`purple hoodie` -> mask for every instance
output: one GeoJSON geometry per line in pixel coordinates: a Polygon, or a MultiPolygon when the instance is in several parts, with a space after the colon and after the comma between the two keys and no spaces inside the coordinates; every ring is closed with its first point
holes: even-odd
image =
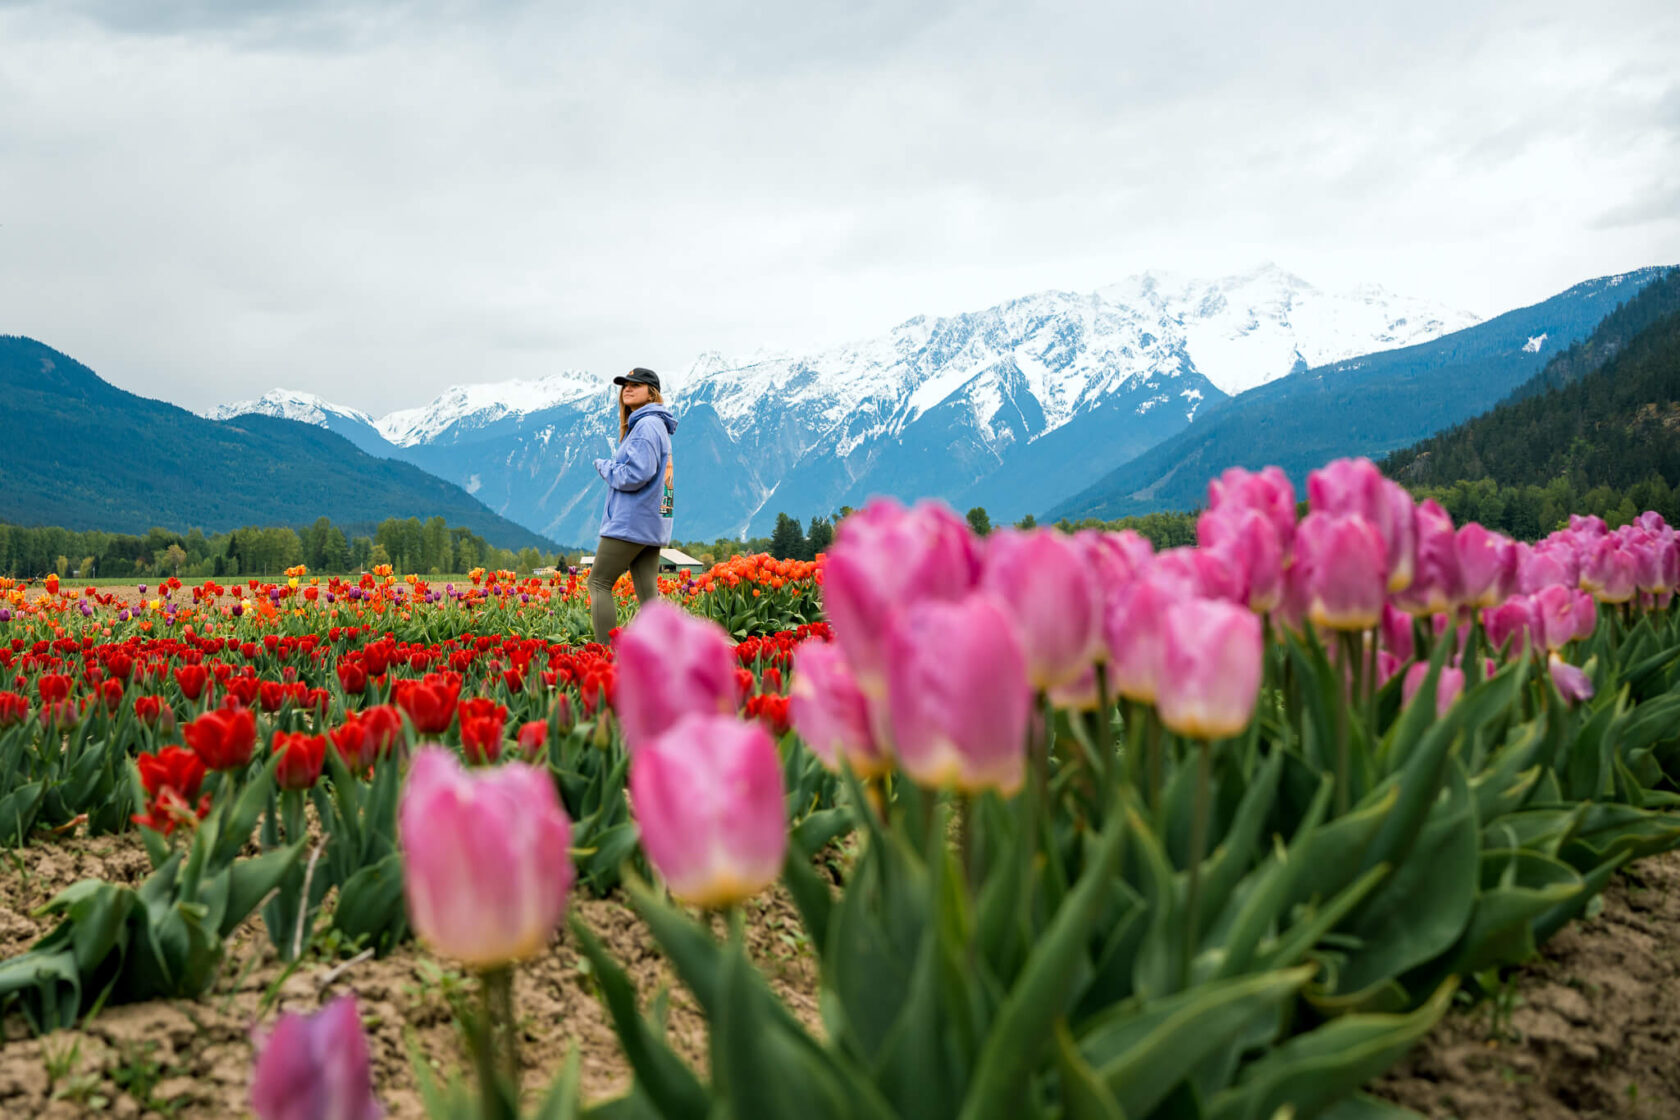
{"type": "Polygon", "coordinates": [[[679,423],[665,405],[651,402],[635,410],[629,418],[630,428],[611,459],[595,459],[595,469],[609,483],[600,535],[647,545],[667,546],[672,538],[673,518],[661,516],[664,471],[671,455],[671,436],[679,423]]]}

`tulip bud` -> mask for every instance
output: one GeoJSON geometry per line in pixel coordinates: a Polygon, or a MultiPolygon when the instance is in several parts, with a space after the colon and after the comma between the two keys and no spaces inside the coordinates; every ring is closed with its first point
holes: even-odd
{"type": "Polygon", "coordinates": [[[1101,595],[1085,553],[1072,539],[1049,528],[1025,532],[1006,528],[994,532],[986,541],[981,587],[1010,614],[1026,655],[1029,680],[1041,691],[1072,682],[1093,663],[1101,643],[1101,595]]]}
{"type": "Polygon", "coordinates": [[[563,913],[575,874],[570,857],[571,827],[547,772],[516,762],[488,770],[465,771],[451,751],[429,745],[416,751],[399,810],[399,839],[404,854],[405,888],[414,931],[434,950],[478,968],[496,967],[535,955],[543,950],[563,913]]]}
{"type": "Polygon", "coordinates": [[[1238,586],[1232,600],[1243,602],[1256,612],[1265,613],[1275,608],[1282,598],[1283,585],[1282,550],[1274,525],[1258,511],[1228,506],[1226,510],[1203,512],[1197,523],[1198,540],[1203,549],[1211,551],[1223,558],[1231,571],[1236,574],[1238,586]]]}
{"type": "Polygon", "coordinates": [[[1361,516],[1376,530],[1383,543],[1383,563],[1387,591],[1405,591],[1414,577],[1416,544],[1413,500],[1404,488],[1383,477],[1377,467],[1366,458],[1337,460],[1309,474],[1308,487],[1312,511],[1347,516],[1361,516]]]}
{"type": "Polygon", "coordinates": [[[1584,609],[1592,616],[1596,616],[1596,605],[1590,595],[1556,584],[1549,584],[1529,598],[1538,636],[1545,648],[1549,651],[1561,649],[1574,639],[1581,624],[1577,614],[1584,609]]]}
{"type": "Polygon", "coordinates": [[[617,684],[616,706],[626,742],[632,751],[657,736],[686,714],[727,714],[736,711],[736,666],[732,645],[721,627],[661,600],[644,607],[620,636],[616,652],[617,684]]]}
{"type": "Polygon", "coordinates": [[[1525,596],[1514,596],[1495,608],[1483,611],[1483,623],[1490,645],[1495,649],[1505,649],[1510,656],[1519,656],[1527,650],[1539,649],[1539,631],[1531,601],[1525,596]]]}
{"type": "Polygon", "coordinates": [[[181,728],[187,744],[209,770],[230,770],[243,768],[249,763],[256,740],[255,717],[246,707],[209,711],[181,728]]]}
{"type": "Polygon", "coordinates": [[[1157,706],[1163,725],[1178,734],[1209,740],[1235,736],[1247,728],[1257,702],[1263,662],[1263,647],[1260,619],[1250,611],[1234,604],[1205,600],[1175,603],[1165,615],[1164,672],[1160,681],[1157,706]]]}
{"type": "Polygon", "coordinates": [[[1025,653],[1004,609],[982,592],[955,603],[928,601],[914,604],[891,634],[888,647],[888,701],[893,750],[906,774],[924,786],[952,786],[967,793],[993,788],[1008,797],[1019,789],[1025,777],[1025,738],[1032,707],[1032,687],[1028,680],[1025,653]]]}
{"type": "Polygon", "coordinates": [[[1616,538],[1607,536],[1593,543],[1582,565],[1581,582],[1585,589],[1592,592],[1600,602],[1621,603],[1631,600],[1636,589],[1637,559],[1631,550],[1624,548],[1616,538]]]}
{"type": "Polygon", "coordinates": [[[868,703],[852,676],[841,651],[831,643],[812,641],[800,645],[794,654],[793,673],[790,691],[792,724],[807,746],[829,769],[839,771],[842,758],[861,777],[873,777],[887,772],[892,764],[875,741],[868,703]]]}
{"type": "Polygon", "coordinates": [[[369,1053],[354,995],[345,995],[311,1015],[284,1014],[266,1035],[255,1039],[259,1049],[252,1075],[251,1106],[259,1120],[375,1120],[384,1114],[373,1092],[369,1053]]]}
{"type": "Polygon", "coordinates": [[[741,902],[771,885],[779,876],[788,842],[780,764],[774,741],[759,722],[744,723],[727,716],[689,714],[639,748],[630,759],[629,799],[647,856],[679,900],[702,907],[719,908],[741,902]]]}
{"type": "Polygon", "coordinates": [[[1382,645],[1402,663],[1412,660],[1415,655],[1415,644],[1412,617],[1390,605],[1384,605],[1381,622],[1382,645]]]}

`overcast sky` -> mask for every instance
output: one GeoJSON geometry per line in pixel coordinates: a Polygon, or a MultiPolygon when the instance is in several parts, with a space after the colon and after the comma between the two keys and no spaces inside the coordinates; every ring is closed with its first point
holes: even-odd
{"type": "Polygon", "coordinates": [[[1086,291],[1148,268],[1214,277],[1271,260],[1325,288],[1371,282],[1487,315],[1535,301],[1588,277],[1680,258],[1680,3],[1552,2],[990,3],[540,3],[517,0],[0,0],[0,331],[42,339],[128,389],[198,408],[286,385],[378,413],[421,403],[448,385],[581,369],[682,368],[701,351],[805,350],[878,333],[915,314],[968,311],[1046,287],[1086,291]]]}

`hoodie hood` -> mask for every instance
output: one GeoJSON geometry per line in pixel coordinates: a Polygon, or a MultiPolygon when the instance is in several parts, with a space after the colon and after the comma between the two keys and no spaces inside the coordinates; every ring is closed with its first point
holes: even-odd
{"type": "Polygon", "coordinates": [[[657,417],[665,426],[667,433],[674,433],[678,425],[678,421],[666,405],[656,402],[650,402],[635,410],[629,417],[629,425],[631,429],[651,417],[657,417]]]}

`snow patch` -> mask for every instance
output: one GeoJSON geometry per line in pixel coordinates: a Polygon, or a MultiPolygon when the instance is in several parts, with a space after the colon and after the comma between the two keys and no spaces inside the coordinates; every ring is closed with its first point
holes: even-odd
{"type": "Polygon", "coordinates": [[[1538,353],[1548,338],[1548,334],[1543,332],[1541,335],[1529,337],[1522,348],[1523,352],[1532,353],[1538,353]]]}

